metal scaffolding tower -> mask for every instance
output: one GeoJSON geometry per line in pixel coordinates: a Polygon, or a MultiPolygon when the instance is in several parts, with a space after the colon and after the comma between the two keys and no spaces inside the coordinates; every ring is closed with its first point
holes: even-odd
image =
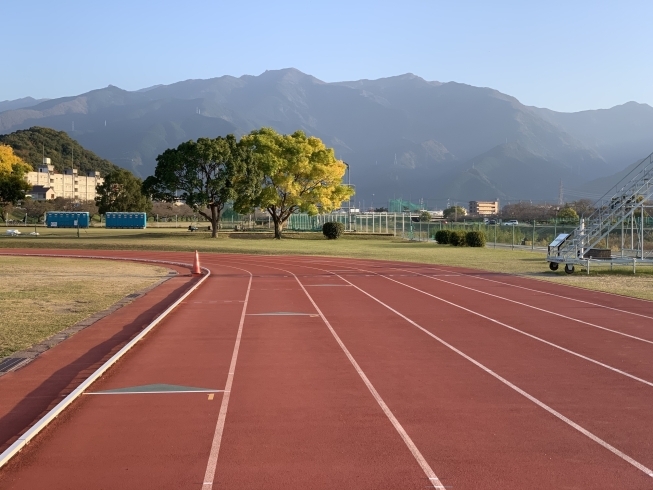
{"type": "Polygon", "coordinates": [[[632,264],[634,272],[637,264],[653,265],[653,250],[645,250],[644,232],[646,223],[646,209],[651,207],[649,201],[653,194],[653,152],[595,203],[595,211],[591,216],[581,219],[580,226],[570,234],[559,235],[549,246],[547,257],[551,270],[557,270],[559,264],[565,264],[565,272],[572,273],[575,265],[585,265],[589,273],[590,264],[632,264]]]}

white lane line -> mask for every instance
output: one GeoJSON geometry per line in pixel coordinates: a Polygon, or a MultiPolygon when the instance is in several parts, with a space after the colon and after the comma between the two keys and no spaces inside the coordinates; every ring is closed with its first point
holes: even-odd
{"type": "MultiPolygon", "coordinates": [[[[419,273],[415,273],[415,274],[445,283],[473,291],[523,306],[573,321],[603,330],[646,343],[653,344],[653,341],[645,339],[622,332],[598,325],[548,310],[531,305],[487,292],[442,279],[438,277],[419,273]]],[[[390,277],[389,275],[385,275],[383,276],[390,277]]]]}
{"type": "Polygon", "coordinates": [[[343,278],[340,278],[347,282],[364,294],[416,327],[434,339],[472,363],[501,382],[559,419],[622,459],[648,475],[649,477],[653,477],[653,471],[621,451],[579,425],[528,393],[455,347],[421,326],[412,320],[359,287],[343,278]]]}
{"type": "MultiPolygon", "coordinates": [[[[519,285],[487,278],[488,277],[482,277],[476,273],[463,273],[454,271],[447,269],[443,269],[426,264],[423,264],[429,269],[449,273],[451,276],[470,277],[484,281],[493,282],[497,284],[501,284],[515,288],[564,299],[602,308],[623,313],[653,320],[653,316],[633,312],[635,311],[624,310],[585,300],[548,292],[519,285]]],[[[589,289],[577,288],[575,286],[565,285],[564,286],[591,292],[621,297],[620,295],[616,295],[605,291],[597,291],[589,289]]],[[[650,300],[640,298],[624,297],[626,299],[647,302],[653,307],[650,300]]],[[[375,267],[365,262],[354,260],[348,261],[354,263],[363,264],[367,267],[375,267]]],[[[319,263],[332,265],[333,261],[320,261],[319,263]]]]}
{"type": "Polygon", "coordinates": [[[595,364],[612,371],[647,385],[653,387],[653,382],[648,381],[611,366],[571,350],[546,340],[490,317],[477,312],[414,287],[391,278],[385,276],[377,273],[378,277],[382,277],[388,280],[404,286],[443,302],[467,312],[526,336],[533,339],[565,352],[595,364]]]}
{"type": "Polygon", "coordinates": [[[322,319],[360,377],[363,381],[374,398],[397,431],[412,454],[432,484],[434,488],[445,488],[423,456],[410,437],[379,394],[333,328],[320,309],[299,279],[293,274],[296,280],[322,319]]]}
{"type": "Polygon", "coordinates": [[[246,271],[250,275],[246,294],[242,310],[236,339],[230,365],[223,398],[221,403],[219,415],[215,430],[210,453],[203,481],[202,490],[211,490],[213,486],[219,453],[228,407],[239,349],[250,291],[253,277],[250,271],[246,271]]]}
{"type": "MultiPolygon", "coordinates": [[[[487,278],[474,273],[459,273],[446,269],[439,268],[428,265],[427,267],[439,271],[447,272],[460,277],[470,277],[481,280],[500,284],[511,287],[525,290],[576,302],[611,310],[636,316],[653,320],[653,316],[638,313],[627,310],[607,306],[602,304],[549,292],[505,282],[487,278]]],[[[604,291],[591,290],[583,288],[579,288],[571,285],[563,285],[566,287],[577,289],[584,291],[615,296],[629,300],[635,300],[649,303],[653,307],[651,301],[640,298],[628,297],[623,296],[604,291]]],[[[559,283],[551,282],[554,285],[559,283]]],[[[520,277],[518,274],[514,277],[520,277]]]]}
{"type": "MultiPolygon", "coordinates": [[[[432,488],[437,488],[442,489],[446,488],[439,479],[410,437],[379,394],[333,328],[313,299],[296,275],[289,271],[270,266],[262,265],[265,267],[284,271],[292,275],[308,298],[340,347],[384,413],[388,418],[431,483],[432,488]]],[[[346,282],[355,287],[354,285],[345,280],[346,282]]]]}

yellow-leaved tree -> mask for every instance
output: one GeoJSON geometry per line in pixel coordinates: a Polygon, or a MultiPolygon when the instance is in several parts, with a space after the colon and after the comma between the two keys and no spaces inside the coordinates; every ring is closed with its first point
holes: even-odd
{"type": "Polygon", "coordinates": [[[15,155],[11,146],[0,144],[0,174],[8,174],[14,172],[14,173],[23,174],[32,170],[32,167],[16,155],[15,155]]]}
{"type": "Polygon", "coordinates": [[[242,138],[241,142],[248,150],[253,152],[258,170],[262,176],[261,191],[246,204],[250,207],[259,207],[267,210],[273,220],[275,228],[275,238],[280,239],[285,223],[293,213],[299,211],[314,215],[320,212],[327,213],[339,208],[341,203],[353,195],[353,190],[341,182],[346,170],[346,165],[335,157],[334,150],[326,147],[319,138],[306,136],[304,132],[298,131],[290,135],[282,135],[269,127],[253,131],[242,138]]]}
{"type": "Polygon", "coordinates": [[[0,144],[0,216],[6,223],[8,219],[8,215],[12,206],[25,198],[25,194],[29,191],[31,187],[25,178],[25,173],[32,170],[31,166],[26,163],[13,153],[13,149],[9,146],[0,144]]]}

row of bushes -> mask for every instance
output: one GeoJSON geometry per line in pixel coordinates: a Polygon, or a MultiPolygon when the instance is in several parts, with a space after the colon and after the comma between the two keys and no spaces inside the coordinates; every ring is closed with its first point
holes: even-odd
{"type": "Polygon", "coordinates": [[[450,244],[454,246],[484,247],[486,243],[486,238],[484,233],[480,231],[448,230],[440,230],[435,233],[435,240],[440,244],[450,244]]]}

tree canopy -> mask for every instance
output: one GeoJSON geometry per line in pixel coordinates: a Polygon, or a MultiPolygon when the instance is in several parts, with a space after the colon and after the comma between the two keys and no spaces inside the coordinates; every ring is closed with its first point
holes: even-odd
{"type": "Polygon", "coordinates": [[[169,149],[157,157],[157,164],[154,176],[148,177],[143,184],[143,191],[155,199],[170,202],[180,199],[210,221],[212,226],[212,237],[217,237],[221,213],[227,203],[232,201],[237,209],[248,207],[259,190],[261,177],[250,150],[236,140],[235,136],[230,134],[225,137],[209,138],[201,138],[196,141],[189,141],[181,144],[175,149],[169,149]]]}
{"type": "Polygon", "coordinates": [[[25,173],[31,170],[31,167],[15,154],[10,146],[4,145],[0,145],[0,207],[6,212],[7,206],[15,204],[25,198],[25,194],[32,188],[25,179],[25,173]]]}
{"type": "Polygon", "coordinates": [[[74,152],[74,166],[83,172],[98,171],[104,176],[118,167],[109,161],[101,158],[91,151],[86,149],[75,140],[69,137],[66,132],[40,127],[34,127],[0,136],[0,144],[10,145],[21,159],[34,167],[41,164],[43,156],[50,158],[57,172],[62,173],[65,168],[70,168],[74,152]]]}
{"type": "Polygon", "coordinates": [[[21,159],[18,155],[15,154],[12,147],[8,145],[0,144],[0,174],[6,174],[14,172],[18,172],[25,173],[31,171],[32,167],[21,159]]]}
{"type": "Polygon", "coordinates": [[[458,219],[465,216],[467,214],[467,210],[460,206],[455,205],[447,208],[443,212],[443,217],[446,219],[458,219]]]}
{"type": "Polygon", "coordinates": [[[280,238],[284,224],[293,213],[299,211],[314,215],[320,212],[329,212],[340,207],[341,203],[353,194],[353,190],[341,182],[346,170],[345,164],[336,158],[332,148],[327,148],[319,138],[306,136],[304,132],[298,131],[290,135],[281,135],[269,127],[253,131],[242,138],[241,143],[254,153],[257,165],[262,175],[261,190],[250,202],[251,206],[260,207],[267,210],[273,220],[275,228],[275,238],[280,238]]]}
{"type": "Polygon", "coordinates": [[[150,199],[141,192],[142,181],[127,170],[123,169],[117,169],[109,173],[104,179],[104,183],[97,186],[97,196],[95,200],[100,213],[104,214],[108,212],[150,212],[152,205],[150,199]]]}
{"type": "Polygon", "coordinates": [[[557,216],[558,219],[576,220],[580,219],[576,211],[571,207],[566,206],[562,208],[558,211],[557,216]]]}

